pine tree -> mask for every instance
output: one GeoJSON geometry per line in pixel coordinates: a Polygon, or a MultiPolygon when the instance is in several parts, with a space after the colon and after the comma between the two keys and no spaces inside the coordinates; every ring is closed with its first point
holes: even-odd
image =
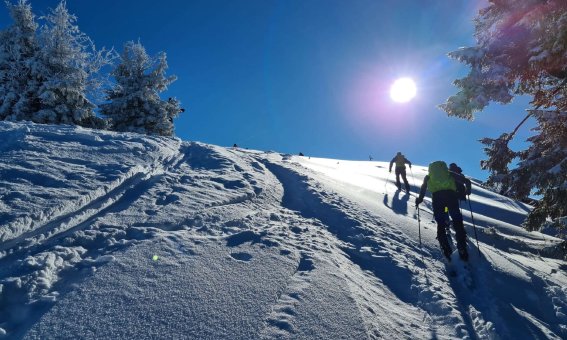
{"type": "Polygon", "coordinates": [[[39,110],[38,90],[44,79],[36,71],[35,66],[39,58],[40,48],[36,37],[37,25],[30,4],[25,0],[20,0],[15,4],[6,2],[7,7],[14,22],[10,27],[0,33],[0,120],[31,120],[33,114],[39,110]]]}
{"type": "Polygon", "coordinates": [[[63,1],[45,17],[47,23],[40,32],[40,41],[42,48],[41,61],[38,65],[38,72],[44,76],[46,80],[40,88],[40,95],[41,108],[33,117],[33,121],[43,123],[91,125],[98,124],[94,111],[95,106],[88,97],[89,93],[98,90],[102,84],[98,72],[105,65],[109,64],[111,59],[111,52],[102,51],[96,51],[93,43],[88,36],[81,32],[76,24],[77,18],[68,12],[65,1],[63,1]]]}
{"type": "Polygon", "coordinates": [[[439,106],[450,115],[472,120],[475,112],[482,110],[492,101],[508,104],[515,96],[522,95],[531,97],[531,108],[527,108],[528,114],[511,133],[505,133],[496,139],[486,138],[482,140],[489,158],[480,164],[491,172],[488,182],[506,195],[519,199],[525,199],[532,194],[543,196],[524,224],[530,230],[538,229],[548,217],[557,226],[565,229],[567,193],[567,26],[567,2],[560,0],[489,0],[489,6],[481,10],[475,20],[477,45],[473,47],[462,48],[448,55],[470,66],[470,74],[454,82],[460,91],[439,106]],[[535,136],[528,139],[529,145],[528,150],[512,151],[507,145],[528,117],[536,118],[535,136]],[[510,165],[515,159],[519,163],[511,170],[510,165]]]}
{"type": "Polygon", "coordinates": [[[150,58],[141,43],[127,42],[120,57],[120,62],[112,73],[117,83],[113,89],[107,92],[108,103],[100,105],[101,113],[110,119],[113,131],[134,132],[154,135],[173,136],[173,119],[182,111],[177,100],[173,98],[166,100],[161,100],[159,94],[167,89],[167,86],[176,80],[175,76],[166,77],[165,72],[167,68],[166,55],[162,51],[155,60],[150,58]]]}

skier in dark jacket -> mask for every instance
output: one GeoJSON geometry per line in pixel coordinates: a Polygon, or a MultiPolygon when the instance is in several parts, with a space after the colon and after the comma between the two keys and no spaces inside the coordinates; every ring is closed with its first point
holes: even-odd
{"type": "Polygon", "coordinates": [[[406,169],[405,164],[409,164],[411,170],[411,162],[405,158],[405,157],[401,152],[397,152],[396,156],[392,159],[389,165],[389,171],[391,174],[392,166],[395,162],[396,166],[395,168],[396,180],[396,185],[399,191],[400,189],[401,191],[400,175],[404,181],[406,192],[410,193],[410,186],[407,179],[406,174],[406,169]]]}
{"type": "Polygon", "coordinates": [[[462,169],[455,163],[451,163],[449,166],[449,171],[456,181],[457,187],[457,192],[459,200],[466,201],[466,196],[471,195],[472,184],[470,180],[465,177],[462,173],[462,169]]]}
{"type": "MultiPolygon", "coordinates": [[[[460,201],[466,201],[467,196],[471,194],[471,190],[472,184],[470,180],[465,177],[462,173],[462,169],[455,163],[451,163],[449,166],[449,172],[455,179],[457,195],[459,200],[460,201]]],[[[445,209],[445,221],[447,232],[450,232],[451,220],[448,211],[447,206],[445,209]]],[[[459,207],[460,203],[459,201],[459,207]]]]}
{"type": "Polygon", "coordinates": [[[459,206],[459,199],[457,193],[457,185],[463,185],[465,184],[450,173],[445,162],[441,161],[437,161],[429,164],[429,173],[425,178],[421,188],[419,196],[416,200],[416,205],[421,204],[428,188],[432,195],[432,205],[434,217],[437,224],[437,237],[445,257],[450,261],[452,250],[447,237],[445,227],[445,208],[447,208],[453,222],[453,227],[456,233],[457,246],[460,258],[465,261],[469,260],[466,241],[466,233],[464,228],[463,219],[459,206]]]}

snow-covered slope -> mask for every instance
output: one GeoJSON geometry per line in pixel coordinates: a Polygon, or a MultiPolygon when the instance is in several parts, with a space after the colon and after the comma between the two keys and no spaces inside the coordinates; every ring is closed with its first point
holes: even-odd
{"type": "Polygon", "coordinates": [[[427,198],[420,211],[420,229],[413,200],[426,169],[415,165],[411,174],[412,196],[396,191],[385,163],[319,159],[221,147],[173,139],[87,130],[79,128],[2,122],[0,126],[0,333],[4,338],[133,339],[266,339],[471,338],[567,338],[567,264],[549,254],[559,240],[537,233],[528,233],[518,227],[530,207],[474,186],[471,201],[480,249],[478,254],[468,203],[463,209],[469,240],[471,273],[456,265],[457,277],[450,276],[442,260],[427,198]]]}

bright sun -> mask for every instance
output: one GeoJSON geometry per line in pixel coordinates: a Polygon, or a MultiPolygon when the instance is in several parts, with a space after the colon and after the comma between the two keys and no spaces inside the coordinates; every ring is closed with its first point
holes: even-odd
{"type": "Polygon", "coordinates": [[[408,102],[415,97],[416,93],[416,86],[414,81],[410,78],[398,78],[392,85],[390,89],[390,96],[393,101],[401,103],[405,103],[408,102]]]}

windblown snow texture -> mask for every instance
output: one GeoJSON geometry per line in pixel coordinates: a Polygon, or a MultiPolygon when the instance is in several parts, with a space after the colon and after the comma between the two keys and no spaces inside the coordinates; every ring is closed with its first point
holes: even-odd
{"type": "MultiPolygon", "coordinates": [[[[226,339],[360,339],[545,338],[558,339],[567,337],[567,263],[548,254],[558,240],[538,233],[529,233],[518,227],[531,208],[488,191],[475,184],[471,196],[481,253],[477,252],[469,211],[463,206],[466,230],[469,236],[470,271],[449,275],[437,242],[428,197],[421,206],[421,247],[413,196],[397,191],[393,183],[387,182],[387,162],[337,161],[223,147],[162,137],[95,131],[82,128],[2,122],[0,126],[0,289],[0,337],[20,339],[72,338],[97,339],[153,339],[157,338],[226,339]]],[[[416,192],[427,170],[413,165],[412,192],[416,192]]]]}

